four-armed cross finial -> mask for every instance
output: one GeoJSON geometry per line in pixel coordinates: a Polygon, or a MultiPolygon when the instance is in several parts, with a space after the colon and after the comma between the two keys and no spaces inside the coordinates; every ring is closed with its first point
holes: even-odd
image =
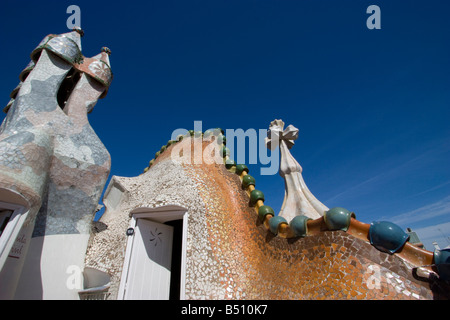
{"type": "Polygon", "coordinates": [[[265,141],[268,148],[275,150],[279,145],[281,155],[280,168],[279,173],[285,180],[285,198],[280,213],[277,215],[285,218],[289,223],[296,215],[303,215],[313,219],[320,218],[328,208],[315,198],[306,185],[301,174],[302,168],[298,162],[294,159],[289,150],[294,144],[294,140],[298,139],[298,134],[299,130],[290,124],[285,130],[283,120],[275,120],[269,125],[268,136],[265,141]]]}

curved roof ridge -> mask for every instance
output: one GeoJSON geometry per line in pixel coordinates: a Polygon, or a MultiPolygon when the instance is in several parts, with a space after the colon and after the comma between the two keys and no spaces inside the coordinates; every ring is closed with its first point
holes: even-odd
{"type": "MultiPolygon", "coordinates": [[[[280,237],[287,239],[315,235],[327,231],[341,230],[359,239],[371,244],[377,249],[381,251],[387,252],[372,242],[370,232],[374,223],[368,224],[357,220],[355,214],[343,208],[333,208],[327,211],[324,216],[316,219],[308,218],[304,216],[296,216],[302,219],[294,219],[289,223],[282,217],[275,215],[274,211],[271,207],[264,204],[265,198],[263,192],[255,188],[256,183],[254,178],[249,174],[249,170],[247,166],[243,164],[237,164],[229,158],[230,151],[226,146],[226,138],[222,129],[218,128],[224,138],[216,140],[221,144],[222,148],[223,162],[228,172],[238,175],[242,183],[242,187],[249,197],[249,205],[254,207],[256,213],[267,230],[280,237]],[[342,209],[340,213],[348,213],[345,222],[340,221],[341,225],[334,223],[330,213],[327,220],[327,213],[336,209],[342,209]]],[[[408,237],[403,237],[403,243],[400,243],[397,248],[389,253],[397,256],[408,262],[418,268],[424,268],[429,272],[433,272],[437,274],[435,257],[437,253],[422,249],[408,242],[408,237]]],[[[155,157],[149,162],[149,166],[144,169],[144,173],[147,172],[159,156],[173,144],[182,141],[184,137],[202,137],[206,133],[189,130],[187,134],[178,136],[176,140],[169,140],[167,144],[162,146],[160,150],[155,153],[155,157]]],[[[393,235],[392,234],[381,235],[388,238],[393,235]]],[[[337,218],[342,220],[342,216],[337,218]]],[[[392,239],[386,239],[387,242],[392,239]]]]}

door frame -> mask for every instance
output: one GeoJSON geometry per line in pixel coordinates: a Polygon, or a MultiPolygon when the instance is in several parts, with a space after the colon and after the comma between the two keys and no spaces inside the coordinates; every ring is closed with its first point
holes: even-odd
{"type": "MultiPolygon", "coordinates": [[[[180,298],[181,300],[185,299],[186,267],[187,232],[188,228],[188,210],[183,207],[175,205],[167,205],[154,208],[142,207],[134,209],[130,213],[131,220],[130,218],[129,228],[136,228],[138,218],[139,219],[145,219],[160,223],[163,223],[174,220],[183,220],[182,235],[182,246],[181,269],[180,298]]],[[[122,273],[118,293],[117,300],[123,300],[125,296],[129,268],[133,247],[135,232],[132,236],[128,236],[122,273]]]]}
{"type": "Polygon", "coordinates": [[[21,205],[0,201],[0,208],[13,211],[9,221],[4,230],[0,238],[0,270],[2,269],[5,263],[7,258],[9,257],[9,253],[20,231],[24,221],[27,216],[28,215],[24,214],[28,210],[22,205],[21,205]]]}

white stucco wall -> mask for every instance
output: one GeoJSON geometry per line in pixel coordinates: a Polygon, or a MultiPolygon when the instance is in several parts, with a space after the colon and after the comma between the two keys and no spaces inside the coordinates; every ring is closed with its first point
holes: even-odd
{"type": "Polygon", "coordinates": [[[15,299],[45,299],[68,300],[79,300],[78,292],[83,288],[83,278],[82,273],[84,266],[84,259],[89,237],[89,234],[64,234],[62,235],[50,235],[43,237],[38,237],[32,238],[26,262],[24,266],[16,292],[15,299]]]}

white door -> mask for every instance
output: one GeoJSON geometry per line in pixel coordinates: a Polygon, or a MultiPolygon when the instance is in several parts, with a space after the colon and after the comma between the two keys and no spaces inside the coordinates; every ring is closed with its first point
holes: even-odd
{"type": "Polygon", "coordinates": [[[147,299],[158,300],[169,299],[171,268],[171,264],[173,233],[173,227],[166,225],[143,219],[138,219],[135,230],[125,291],[124,299],[143,300],[147,299]]]}

